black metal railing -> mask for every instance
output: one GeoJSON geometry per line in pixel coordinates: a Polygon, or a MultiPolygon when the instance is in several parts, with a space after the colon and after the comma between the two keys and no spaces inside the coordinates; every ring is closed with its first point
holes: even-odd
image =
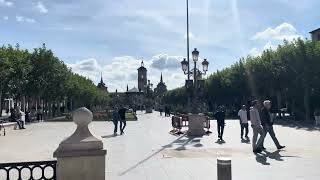
{"type": "Polygon", "coordinates": [[[27,162],[7,163],[0,163],[0,179],[3,180],[10,180],[14,179],[21,180],[56,180],[56,167],[57,161],[55,160],[53,161],[45,161],[27,162]]]}

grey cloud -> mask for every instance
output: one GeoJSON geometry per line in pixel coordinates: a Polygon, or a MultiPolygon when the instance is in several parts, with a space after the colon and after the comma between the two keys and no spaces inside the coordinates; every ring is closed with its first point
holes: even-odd
{"type": "Polygon", "coordinates": [[[166,54],[159,54],[161,55],[154,56],[151,61],[151,67],[160,70],[169,69],[173,69],[180,68],[180,62],[182,61],[183,57],[181,56],[169,56],[166,54]]]}
{"type": "Polygon", "coordinates": [[[70,65],[72,69],[83,71],[96,71],[100,68],[99,67],[97,63],[96,59],[90,58],[91,59],[84,60],[79,62],[75,64],[70,65]]]}

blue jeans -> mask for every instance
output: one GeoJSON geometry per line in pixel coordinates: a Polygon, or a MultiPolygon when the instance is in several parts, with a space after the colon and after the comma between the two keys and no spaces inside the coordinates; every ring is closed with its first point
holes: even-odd
{"type": "Polygon", "coordinates": [[[126,120],[120,120],[120,127],[121,133],[123,133],[126,126],[126,120]]]}
{"type": "Polygon", "coordinates": [[[114,128],[114,133],[117,133],[118,127],[118,120],[113,120],[114,128]]]}

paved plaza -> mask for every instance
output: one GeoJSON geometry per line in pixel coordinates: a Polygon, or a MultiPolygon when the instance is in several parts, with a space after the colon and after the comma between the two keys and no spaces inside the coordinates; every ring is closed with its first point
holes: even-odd
{"type": "MultiPolygon", "coordinates": [[[[145,114],[138,112],[138,121],[128,122],[124,136],[112,136],[113,124],[109,122],[92,122],[89,128],[97,137],[101,137],[107,150],[106,163],[106,180],[174,180],[178,179],[191,180],[216,180],[216,157],[221,156],[227,156],[232,158],[232,167],[233,179],[238,180],[271,180],[281,180],[285,179],[296,180],[318,180],[320,176],[320,131],[291,128],[292,127],[275,126],[276,133],[281,144],[288,146],[284,151],[277,151],[269,135],[267,136],[266,143],[267,152],[262,155],[253,155],[250,142],[241,142],[238,121],[231,120],[226,121],[225,136],[225,143],[217,143],[216,123],[212,120],[212,128],[213,134],[199,138],[189,138],[185,136],[173,136],[168,132],[172,129],[170,118],[161,116],[157,113],[145,114]]],[[[72,134],[76,126],[71,122],[42,122],[28,125],[26,130],[8,130],[7,136],[0,136],[0,163],[26,161],[51,160],[53,152],[64,138],[72,134]]]]}

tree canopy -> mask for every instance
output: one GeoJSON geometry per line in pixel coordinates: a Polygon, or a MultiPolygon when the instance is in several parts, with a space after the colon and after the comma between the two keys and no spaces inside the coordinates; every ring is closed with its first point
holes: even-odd
{"type": "MultiPolygon", "coordinates": [[[[260,56],[249,56],[242,58],[232,66],[216,72],[210,75],[205,80],[205,93],[203,100],[212,109],[218,105],[224,105],[230,108],[238,108],[242,104],[247,104],[249,100],[258,99],[262,100],[267,99],[272,100],[274,107],[280,108],[287,107],[289,111],[301,116],[305,114],[305,119],[310,119],[311,112],[320,106],[320,46],[320,42],[307,40],[297,39],[290,42],[284,40],[283,44],[279,45],[276,50],[268,49],[263,52],[260,56]]],[[[176,106],[188,95],[184,92],[184,88],[177,88],[167,93],[165,98],[169,104],[176,106]]]]}
{"type": "Polygon", "coordinates": [[[25,97],[37,99],[41,99],[47,102],[59,102],[66,100],[73,103],[74,108],[80,106],[87,106],[105,103],[108,101],[108,96],[106,92],[98,89],[91,80],[72,72],[63,61],[56,57],[52,51],[46,48],[44,43],[42,47],[36,48],[31,52],[20,49],[19,44],[14,47],[11,45],[5,45],[0,48],[0,98],[2,103],[4,98],[13,98],[20,101],[22,97],[25,97]]]}

